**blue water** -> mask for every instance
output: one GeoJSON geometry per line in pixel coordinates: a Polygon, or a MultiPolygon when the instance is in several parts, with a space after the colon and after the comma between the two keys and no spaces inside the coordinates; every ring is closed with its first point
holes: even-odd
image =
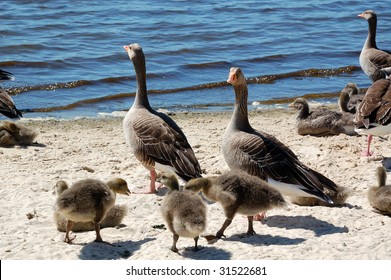
{"type": "Polygon", "coordinates": [[[379,47],[387,49],[391,42],[391,33],[388,22],[391,17],[391,11],[386,1],[372,1],[368,4],[363,1],[245,1],[241,0],[221,1],[131,1],[127,0],[101,1],[8,1],[2,1],[0,12],[0,68],[13,73],[16,79],[2,84],[11,95],[18,109],[25,111],[24,116],[32,118],[39,117],[68,118],[78,116],[96,116],[101,113],[127,110],[132,104],[136,87],[133,67],[122,46],[137,42],[143,47],[147,65],[147,81],[151,106],[175,111],[211,111],[231,110],[234,98],[232,87],[225,83],[230,66],[238,66],[242,68],[247,78],[283,74],[310,69],[327,69],[332,70],[352,66],[350,72],[303,76],[292,74],[282,76],[269,83],[255,83],[249,85],[249,101],[268,101],[266,106],[274,106],[274,100],[288,100],[294,97],[311,94],[314,99],[318,97],[324,101],[335,102],[339,91],[350,81],[364,88],[370,86],[370,81],[359,68],[358,57],[367,34],[367,22],[356,15],[371,8],[378,13],[377,43],[379,47]],[[331,97],[324,99],[323,93],[336,93],[331,97]]]}

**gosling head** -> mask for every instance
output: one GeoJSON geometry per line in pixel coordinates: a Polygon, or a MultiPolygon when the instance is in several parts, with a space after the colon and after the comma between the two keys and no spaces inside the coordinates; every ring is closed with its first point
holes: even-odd
{"type": "Polygon", "coordinates": [[[58,196],[62,193],[67,189],[68,189],[68,185],[64,180],[60,180],[56,183],[55,188],[55,192],[57,195],[58,196]]]}
{"type": "Polygon", "coordinates": [[[383,166],[379,166],[376,170],[376,175],[379,187],[385,186],[386,184],[387,175],[386,170],[383,166]]]}
{"type": "Polygon", "coordinates": [[[162,183],[167,187],[168,187],[170,191],[177,190],[179,190],[179,183],[177,178],[175,174],[165,173],[161,173],[163,174],[160,174],[157,180],[162,183]]]}
{"type": "Polygon", "coordinates": [[[185,184],[184,189],[187,190],[194,192],[199,192],[203,190],[205,186],[206,187],[207,187],[211,185],[211,179],[207,178],[194,178],[196,179],[192,179],[185,184]]]}
{"type": "Polygon", "coordinates": [[[116,193],[125,195],[129,196],[131,193],[129,189],[126,181],[120,178],[114,178],[107,182],[107,186],[116,193]]]}

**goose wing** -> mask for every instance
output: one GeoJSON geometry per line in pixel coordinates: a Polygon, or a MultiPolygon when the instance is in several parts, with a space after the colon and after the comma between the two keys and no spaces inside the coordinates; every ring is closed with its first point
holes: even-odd
{"type": "Polygon", "coordinates": [[[336,184],[332,181],[324,176],[301,163],[295,154],[286,146],[275,138],[267,134],[256,131],[252,134],[242,132],[240,136],[241,140],[237,150],[239,151],[236,155],[241,163],[247,168],[246,172],[259,177],[268,177],[274,180],[290,184],[298,185],[303,187],[303,191],[318,196],[324,196],[323,191],[324,187],[336,191],[336,184]]]}
{"type": "Polygon", "coordinates": [[[164,165],[172,166],[178,176],[187,181],[193,178],[200,177],[201,171],[200,166],[191,147],[183,133],[177,125],[172,124],[174,121],[170,120],[171,124],[163,120],[159,115],[149,113],[137,118],[133,123],[134,134],[137,142],[138,142],[138,147],[135,151],[135,156],[147,166],[154,166],[154,162],[164,165]]]}
{"type": "Polygon", "coordinates": [[[4,115],[9,118],[17,118],[22,117],[22,113],[16,108],[14,103],[12,99],[6,92],[6,91],[1,88],[0,89],[0,113],[4,115]]]}

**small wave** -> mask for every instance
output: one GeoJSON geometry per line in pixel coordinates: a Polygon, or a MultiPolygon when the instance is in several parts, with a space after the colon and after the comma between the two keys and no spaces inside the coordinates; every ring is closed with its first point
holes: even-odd
{"type": "MultiPolygon", "coordinates": [[[[270,84],[277,80],[301,77],[327,77],[353,73],[353,72],[361,70],[358,66],[344,66],[344,67],[328,69],[316,69],[314,68],[285,73],[265,75],[247,78],[247,84],[270,84]]],[[[52,91],[58,89],[74,88],[91,85],[102,83],[118,83],[130,79],[129,76],[123,76],[119,77],[109,77],[97,80],[80,80],[74,81],[40,85],[17,87],[11,87],[7,89],[8,93],[12,95],[20,94],[28,91],[41,90],[52,91]]],[[[191,86],[187,87],[158,90],[153,89],[148,91],[149,94],[163,94],[197,90],[216,88],[226,86],[229,84],[224,81],[216,82],[191,86]]],[[[204,65],[200,67],[206,67],[205,63],[204,65]]]]}

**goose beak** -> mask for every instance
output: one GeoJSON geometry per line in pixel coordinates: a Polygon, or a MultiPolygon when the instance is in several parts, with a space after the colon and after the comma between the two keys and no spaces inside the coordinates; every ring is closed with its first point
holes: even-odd
{"type": "Polygon", "coordinates": [[[364,18],[364,13],[362,13],[360,14],[356,15],[361,18],[364,18]]]}
{"type": "Polygon", "coordinates": [[[231,84],[235,82],[236,80],[236,75],[234,74],[230,74],[227,80],[227,82],[231,84]]]}

